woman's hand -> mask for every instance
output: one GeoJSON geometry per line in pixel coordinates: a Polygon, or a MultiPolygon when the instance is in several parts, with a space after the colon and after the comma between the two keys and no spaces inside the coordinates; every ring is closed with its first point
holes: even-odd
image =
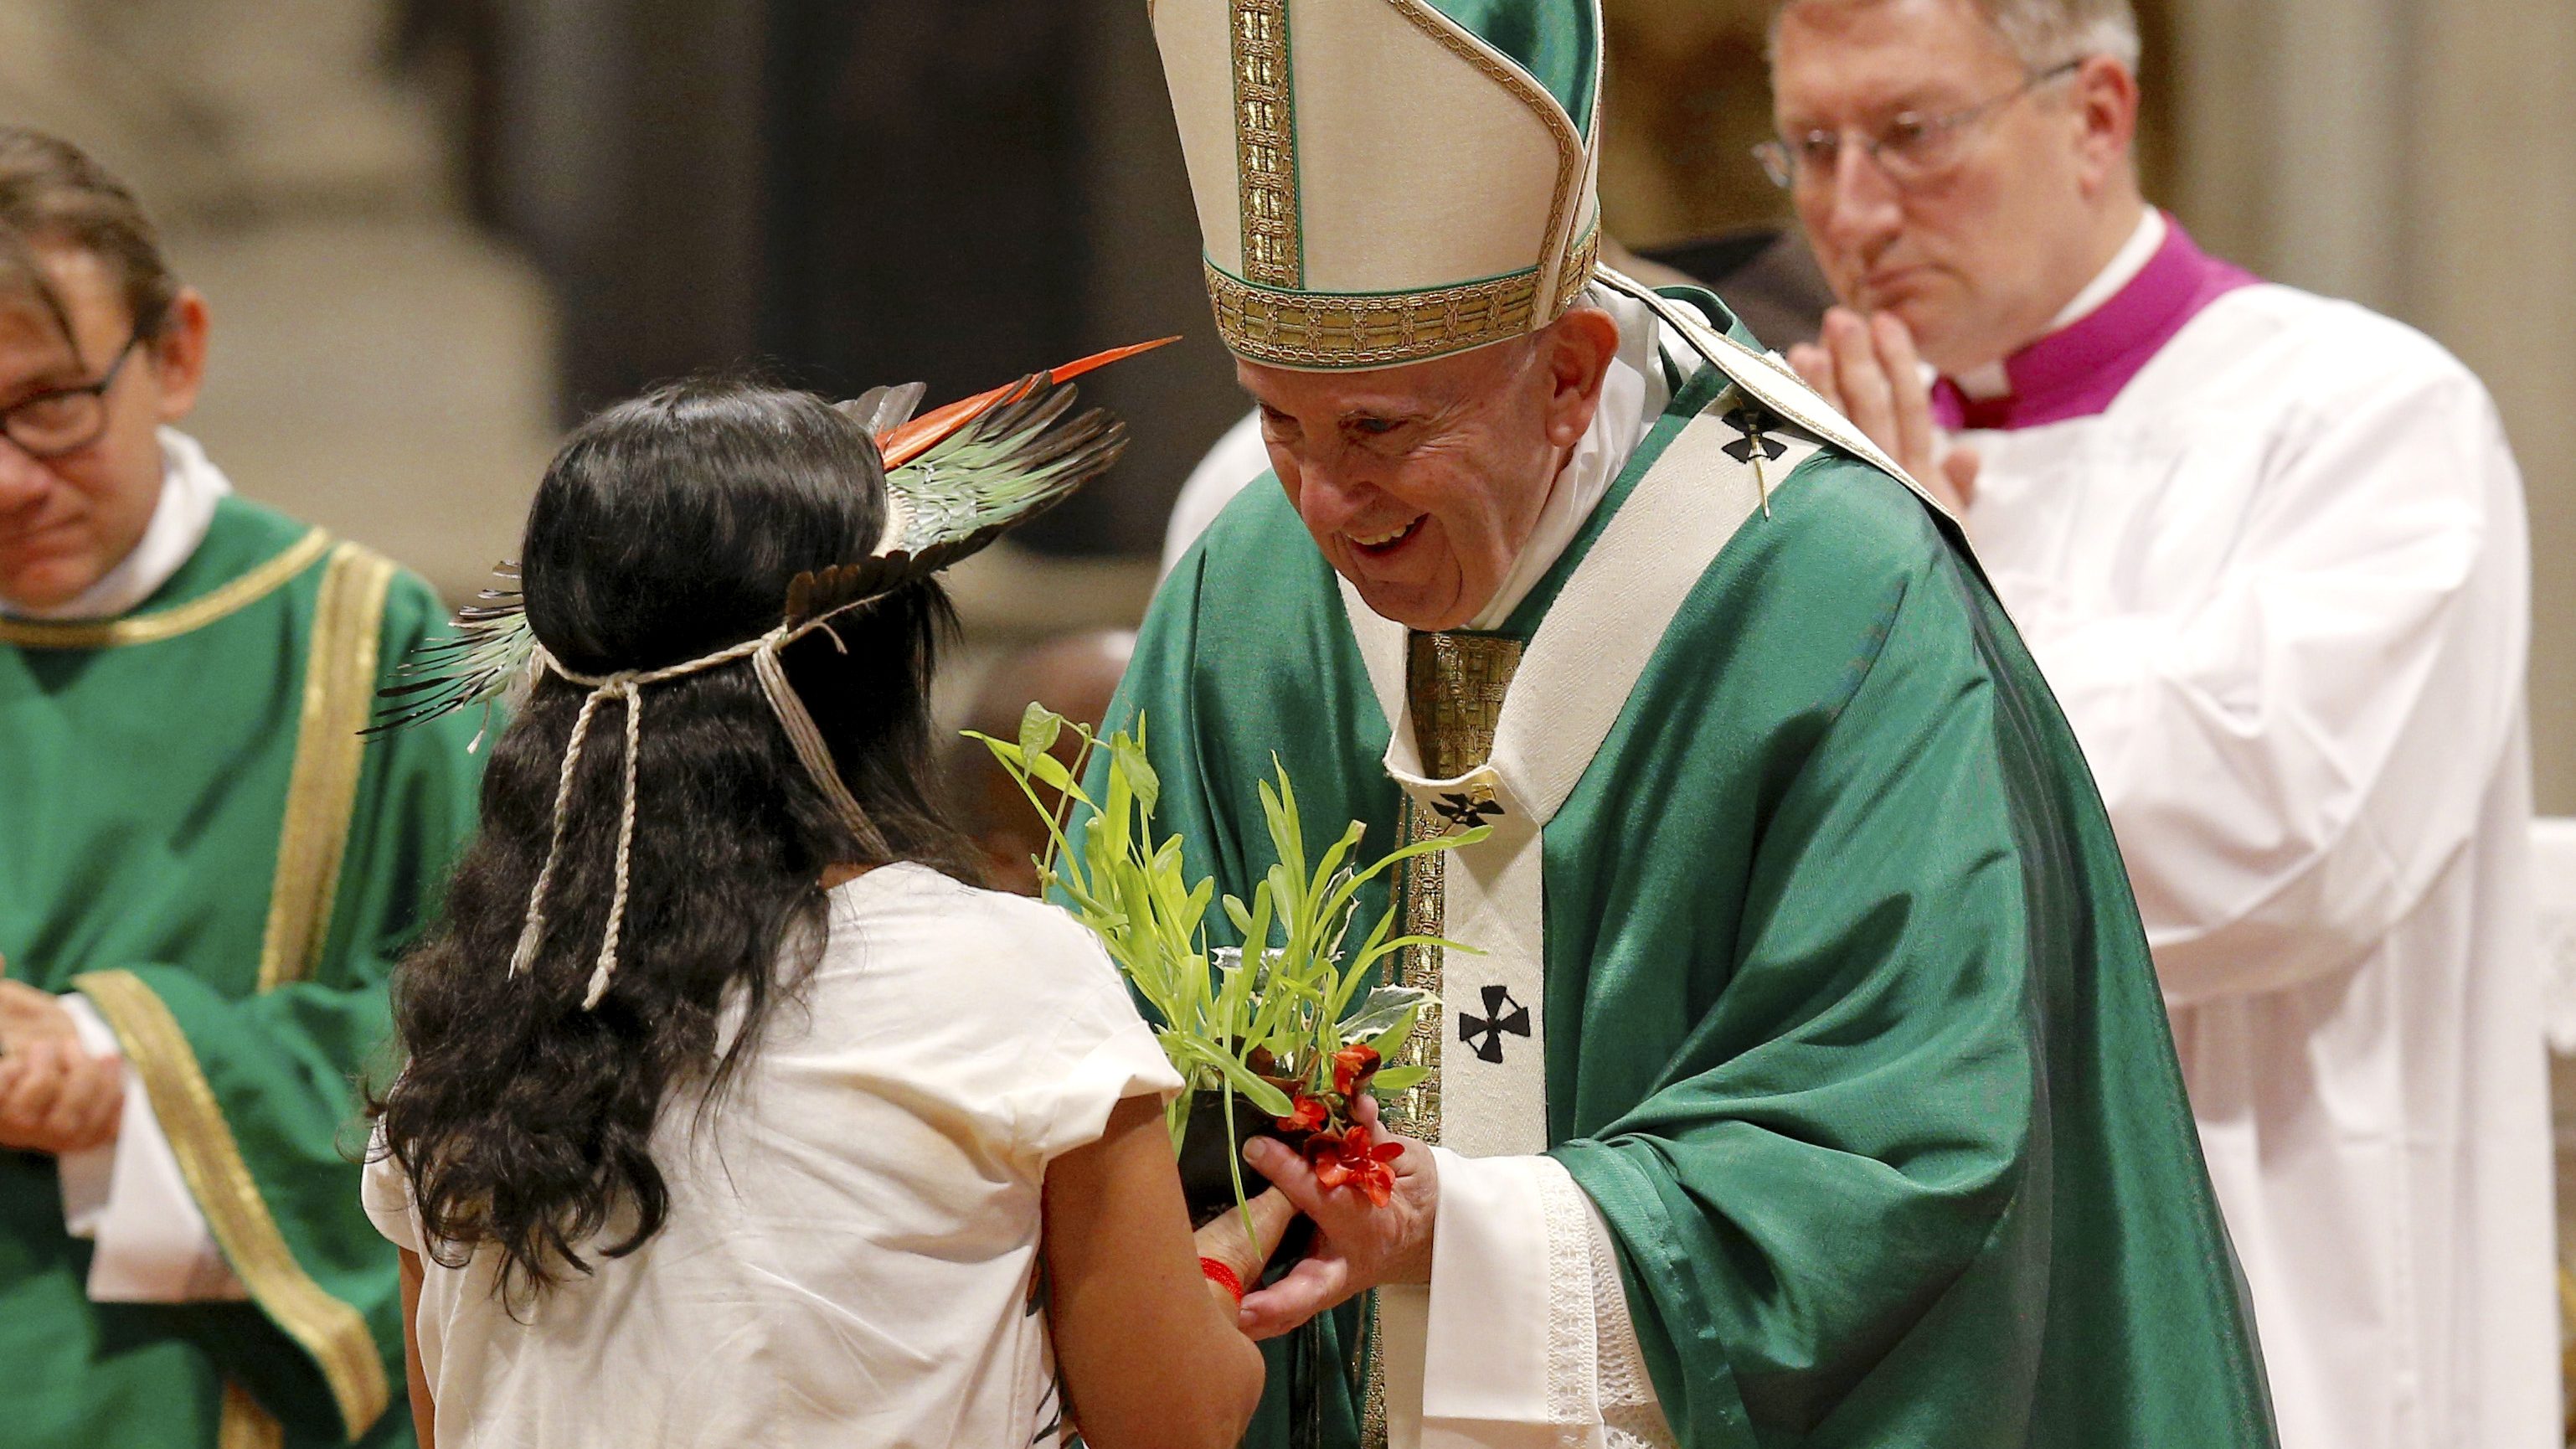
{"type": "Polygon", "coordinates": [[[1259,1203],[1256,1222],[1273,1224],[1255,1243],[1246,1244],[1239,1215],[1218,1220],[1194,1240],[1161,1102],[1150,1095],[1120,1102],[1099,1141],[1066,1153],[1048,1165],[1043,1189],[1043,1251],[1050,1290],[1047,1309],[1069,1417],[1079,1421],[1084,1441],[1098,1449],[1237,1445],[1260,1399],[1265,1369],[1258,1350],[1240,1333],[1233,1295],[1207,1282],[1197,1258],[1202,1254],[1258,1272],[1291,1214],[1259,1203]]]}

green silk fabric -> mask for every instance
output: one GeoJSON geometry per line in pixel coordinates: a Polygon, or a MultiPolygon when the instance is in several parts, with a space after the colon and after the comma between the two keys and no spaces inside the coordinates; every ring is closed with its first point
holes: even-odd
{"type": "MultiPolygon", "coordinates": [[[[320,560],[240,610],[169,639],[94,649],[0,648],[0,947],[10,978],[60,993],[86,972],[126,973],[173,1022],[297,1271],[364,1325],[350,1351],[379,1365],[391,1398],[372,1422],[351,1426],[321,1362],[271,1314],[274,1302],[171,1305],[92,1304],[85,1292],[92,1245],[67,1237],[53,1158],[0,1150],[0,1401],[10,1406],[0,1440],[23,1449],[213,1445],[229,1377],[283,1425],[286,1444],[410,1443],[395,1256],[359,1209],[357,1075],[376,1061],[390,1032],[385,984],[393,959],[422,926],[472,821],[478,766],[466,747],[479,721],[456,715],[365,745],[325,939],[309,976],[257,990],[324,565],[320,560]]],[[[257,505],[226,498],[202,547],[133,619],[201,598],[294,545],[306,529],[257,505]]],[[[386,594],[378,643],[378,682],[444,623],[444,608],[420,579],[396,573],[386,594]]],[[[162,1125],[186,1159],[190,1126],[160,1111],[162,1125]]],[[[242,1270],[256,1297],[266,1278],[242,1270]]]]}
{"type": "Polygon", "coordinates": [[[1433,8],[1509,58],[1548,91],[1572,118],[1577,135],[1588,135],[1595,105],[1600,46],[1599,17],[1591,0],[1425,0],[1433,8]]]}
{"type": "MultiPolygon", "coordinates": [[[[1629,1306],[1667,1419],[1689,1449],[1864,1445],[2252,1449],[2275,1442],[2253,1323],[2201,1161],[2148,952],[2109,827],[2071,733],[1992,592],[1932,512],[1896,481],[1829,448],[1779,484],[1688,594],[1604,746],[1544,834],[1548,1140],[1618,1242],[1629,1306]]],[[[1399,794],[1381,767],[1389,733],[1326,565],[1273,481],[1238,497],[1157,594],[1109,725],[1147,724],[1163,826],[1184,836],[1188,871],[1245,897],[1269,860],[1255,791],[1275,752],[1294,778],[1310,835],[1355,817],[1381,847],[1395,841],[1399,794]]],[[[1703,371],[1683,390],[1576,542],[1504,631],[1527,638],[1609,517],[1718,382],[1703,371]]],[[[1273,1347],[1269,1391],[1249,1444],[1285,1446],[1287,1358],[1273,1347]]],[[[1327,1444],[1358,1442],[1345,1378],[1326,1372],[1327,1444]]],[[[1345,1308],[1327,1330],[1338,1363],[1357,1319],[1345,1308]]]]}

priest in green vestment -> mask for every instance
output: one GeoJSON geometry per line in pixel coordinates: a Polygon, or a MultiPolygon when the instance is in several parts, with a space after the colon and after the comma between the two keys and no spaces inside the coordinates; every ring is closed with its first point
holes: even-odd
{"type": "Polygon", "coordinates": [[[173,279],[131,194],[64,142],[0,128],[0,960],[0,1442],[21,1449],[408,1444],[396,1262],[359,1208],[353,1085],[389,1032],[385,982],[470,825],[475,771],[464,719],[365,741],[375,691],[443,615],[428,586],[373,553],[238,498],[195,442],[171,428],[195,399],[209,332],[205,302],[173,279]]]}
{"type": "Polygon", "coordinates": [[[1358,818],[1379,841],[1490,829],[1397,882],[1405,924],[1478,949],[1412,952],[1401,970],[1439,999],[1406,1052],[1437,1075],[1386,1109],[1407,1145],[1390,1205],[1331,1190],[1276,1143],[1247,1152],[1321,1227],[1315,1254],[1245,1302],[1244,1326],[1267,1337],[1323,1315],[1322,1361],[1277,1353],[1258,1445],[2084,1446],[2088,1449],[2248,1449],[2274,1442],[2254,1328],[2200,1158],[2146,948],[2113,839],[2073,738],[1955,524],[1701,292],[1653,293],[1595,264],[1601,24],[1594,0],[1159,0],[1152,13],[1203,229],[1207,285],[1278,474],[1234,501],[1159,591],[1109,725],[1142,728],[1190,869],[1245,897],[1270,860],[1255,784],[1283,761],[1308,821],[1358,818]]]}

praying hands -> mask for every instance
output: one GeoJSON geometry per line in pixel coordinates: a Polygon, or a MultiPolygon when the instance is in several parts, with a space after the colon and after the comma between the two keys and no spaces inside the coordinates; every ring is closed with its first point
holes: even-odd
{"type": "Polygon", "coordinates": [[[1925,369],[1906,323],[1890,312],[1867,316],[1840,306],[1828,312],[1819,343],[1792,346],[1787,359],[1800,376],[1963,522],[1972,499],[1981,460],[1973,450],[1950,443],[1935,423],[1925,369]]]}
{"type": "Polygon", "coordinates": [[[69,1013],[53,995],[14,981],[0,981],[0,1147],[61,1155],[100,1146],[114,1138],[123,1100],[123,1063],[115,1057],[94,1058],[83,1049],[69,1013]]]}

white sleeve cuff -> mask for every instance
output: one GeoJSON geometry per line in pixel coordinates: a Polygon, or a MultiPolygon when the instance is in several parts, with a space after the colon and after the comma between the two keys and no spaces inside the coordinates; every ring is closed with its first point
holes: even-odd
{"type": "MultiPolygon", "coordinates": [[[[71,1237],[95,1240],[110,1199],[117,1143],[113,1140],[78,1152],[62,1154],[56,1159],[65,1228],[71,1237]]],[[[59,998],[75,1029],[82,1050],[93,1058],[122,1057],[117,1038],[84,997],[72,992],[59,998]]],[[[130,1066],[125,1071],[124,1089],[129,1098],[138,1090],[130,1066]]]]}
{"type": "Polygon", "coordinates": [[[1420,1442],[1424,1449],[1501,1449],[1586,1445],[1606,1449],[1673,1443],[1643,1366],[1608,1233],[1591,1204],[1559,1162],[1541,1155],[1468,1159],[1436,1147],[1440,1190],[1424,1345],[1420,1442]]]}
{"type": "MultiPolygon", "coordinates": [[[[123,1100],[117,1136],[111,1143],[59,1159],[66,1229],[96,1243],[86,1290],[94,1302],[173,1303],[245,1300],[247,1293],[224,1259],[192,1194],[135,1067],[129,1060],[123,1070],[123,1100]]],[[[84,996],[74,992],[60,998],[92,1056],[122,1056],[115,1034],[84,996]]]]}

